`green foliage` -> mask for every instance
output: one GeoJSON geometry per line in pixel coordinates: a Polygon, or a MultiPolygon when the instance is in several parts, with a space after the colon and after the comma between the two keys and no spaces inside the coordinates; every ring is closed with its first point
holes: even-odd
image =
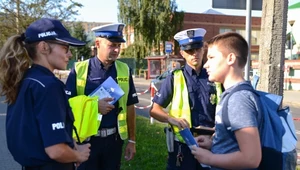
{"type": "Polygon", "coordinates": [[[87,43],[87,45],[80,47],[72,48],[71,50],[73,55],[72,58],[76,60],[81,59],[81,56],[84,56],[84,59],[87,59],[91,57],[91,50],[90,45],[91,47],[91,42],[88,38],[87,34],[86,34],[81,22],[76,22],[69,24],[71,35],[76,38],[87,43]]]}
{"type": "Polygon", "coordinates": [[[121,170],[161,170],[166,169],[167,159],[167,149],[165,135],[163,130],[166,125],[161,123],[157,123],[151,124],[149,119],[141,116],[137,116],[136,124],[137,128],[136,133],[136,154],[133,160],[126,162],[123,155],[122,158],[121,170]]]}
{"type": "MultiPolygon", "coordinates": [[[[138,46],[128,50],[129,52],[125,48],[124,56],[130,55],[136,58],[141,59],[148,55],[152,52],[158,56],[161,49],[161,44],[165,43],[163,42],[172,40],[176,32],[181,29],[182,26],[184,13],[176,11],[177,7],[176,0],[118,0],[119,6],[119,20],[134,29],[134,42],[133,46],[138,46]],[[148,50],[139,50],[139,47],[144,48],[148,50]]],[[[164,49],[164,45],[162,46],[164,49]]]]}
{"type": "Polygon", "coordinates": [[[71,20],[75,18],[73,17],[79,14],[77,9],[82,7],[82,4],[79,3],[72,0],[14,0],[0,0],[0,33],[1,31],[0,40],[0,48],[9,37],[16,34],[19,34],[25,31],[29,24],[38,19],[44,17],[55,18],[61,20],[71,20]]]}
{"type": "Polygon", "coordinates": [[[140,41],[137,42],[135,42],[127,47],[120,55],[121,58],[135,58],[136,60],[136,68],[139,69],[144,67],[144,63],[143,61],[145,56],[149,55],[149,49],[148,51],[144,43],[140,41]]]}

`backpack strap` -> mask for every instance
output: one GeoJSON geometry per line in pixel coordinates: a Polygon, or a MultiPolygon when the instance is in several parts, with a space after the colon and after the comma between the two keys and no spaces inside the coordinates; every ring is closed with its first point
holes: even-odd
{"type": "Polygon", "coordinates": [[[230,91],[223,103],[222,110],[222,121],[226,129],[229,130],[231,126],[228,115],[228,103],[229,99],[231,96],[233,94],[238,91],[245,90],[251,91],[252,92],[257,95],[258,95],[254,89],[253,88],[253,87],[247,84],[243,84],[239,85],[233,88],[232,91],[230,91]]]}
{"type": "Polygon", "coordinates": [[[254,75],[252,79],[251,83],[254,89],[257,89],[258,82],[259,80],[259,76],[258,75],[254,75]]]}

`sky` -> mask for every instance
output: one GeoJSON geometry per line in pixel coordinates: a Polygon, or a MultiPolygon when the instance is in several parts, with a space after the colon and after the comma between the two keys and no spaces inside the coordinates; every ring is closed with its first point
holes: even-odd
{"type": "MultiPolygon", "coordinates": [[[[118,14],[118,4],[117,0],[86,0],[82,1],[77,1],[84,5],[85,6],[79,9],[79,14],[80,14],[77,18],[77,20],[90,22],[118,22],[117,16],[118,14]]],[[[212,0],[176,0],[176,2],[178,6],[178,10],[182,10],[186,12],[197,13],[201,13],[209,9],[212,9],[212,0]]],[[[213,9],[225,14],[230,15],[239,15],[243,16],[247,15],[246,10],[233,10],[217,9],[213,9]]],[[[261,12],[260,11],[256,11],[252,10],[252,16],[261,16],[261,12]]],[[[300,0],[289,0],[289,6],[298,2],[300,2],[300,0]]]]}

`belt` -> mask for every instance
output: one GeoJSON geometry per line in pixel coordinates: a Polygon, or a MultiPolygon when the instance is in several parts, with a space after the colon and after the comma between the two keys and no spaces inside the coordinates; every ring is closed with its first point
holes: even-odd
{"type": "Polygon", "coordinates": [[[98,137],[107,137],[107,136],[115,134],[117,131],[116,127],[112,128],[107,128],[99,129],[97,134],[93,136],[98,137]]]}
{"type": "Polygon", "coordinates": [[[22,170],[54,170],[52,169],[59,170],[74,170],[75,168],[73,163],[61,163],[55,162],[53,163],[48,163],[44,165],[32,167],[22,167],[22,170]]]}

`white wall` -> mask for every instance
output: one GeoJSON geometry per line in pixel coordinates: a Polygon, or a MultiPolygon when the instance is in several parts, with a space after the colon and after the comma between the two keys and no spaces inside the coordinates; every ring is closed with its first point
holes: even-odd
{"type": "MultiPolygon", "coordinates": [[[[296,45],[293,46],[293,54],[296,54],[299,50],[300,52],[300,18],[299,20],[300,12],[300,8],[298,9],[294,9],[288,10],[288,17],[287,21],[294,20],[295,20],[294,24],[291,30],[291,27],[289,23],[287,23],[287,33],[289,33],[292,29],[292,32],[296,42],[296,45]]],[[[290,56],[290,50],[286,50],[286,56],[290,56]]]]}

